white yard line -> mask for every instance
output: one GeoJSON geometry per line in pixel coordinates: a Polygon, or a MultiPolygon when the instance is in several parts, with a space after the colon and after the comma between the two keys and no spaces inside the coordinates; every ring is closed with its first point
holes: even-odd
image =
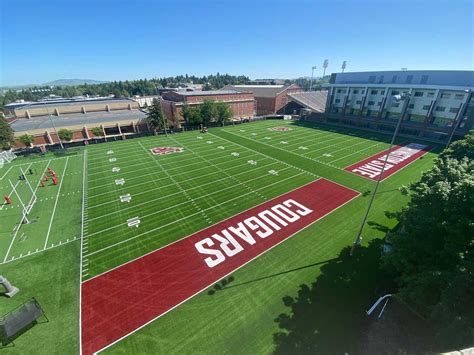
{"type": "MultiPolygon", "coordinates": [[[[9,192],[8,196],[11,196],[14,191],[20,182],[20,180],[18,180],[14,186],[14,190],[13,188],[10,193],[9,192]]],[[[3,208],[5,207],[5,204],[2,204],[0,207],[0,211],[4,209],[3,208]]],[[[26,170],[28,170],[32,164],[30,164],[27,168],[26,170]]]]}
{"type": "MultiPolygon", "coordinates": [[[[7,250],[7,252],[3,261],[4,264],[7,260],[9,254],[13,245],[17,235],[20,229],[22,224],[22,220],[20,220],[20,222],[18,225],[13,237],[7,250]]],[[[40,178],[46,173],[47,168],[49,165],[51,161],[51,158],[46,165],[46,167],[42,174],[40,178]]],[[[38,183],[34,191],[33,195],[35,195],[37,190],[39,186],[39,184],[38,183]]],[[[23,215],[21,218],[23,219],[23,215]]]]}
{"type": "Polygon", "coordinates": [[[14,166],[10,166],[6,172],[4,173],[0,179],[1,180],[5,179],[4,178],[9,172],[13,167],[14,166]]]}
{"type": "MultiPolygon", "coordinates": [[[[168,226],[187,219],[201,213],[199,210],[198,212],[194,213],[173,221],[166,224],[152,229],[121,241],[107,246],[103,248],[97,250],[86,255],[88,257],[104,251],[119,245],[123,244],[147,234],[151,233],[168,226]]],[[[252,194],[252,190],[251,192],[245,193],[233,198],[219,204],[217,204],[202,210],[207,211],[223,205],[238,199],[240,199],[245,196],[252,194]]],[[[272,186],[290,179],[294,179],[297,176],[304,174],[304,172],[300,173],[278,181],[274,183],[266,185],[264,187],[254,190],[257,191],[262,190],[272,186]]]]}
{"type": "MultiPolygon", "coordinates": [[[[364,151],[372,148],[381,144],[386,144],[382,142],[380,142],[373,145],[371,145],[365,148],[358,151],[354,152],[350,154],[344,155],[344,156],[334,160],[330,161],[331,165],[333,163],[349,157],[356,154],[360,153],[364,151]]],[[[385,147],[384,151],[386,149],[385,147]]]]}
{"type": "MultiPolygon", "coordinates": [[[[156,202],[163,199],[167,199],[173,196],[182,194],[181,189],[180,191],[170,194],[162,196],[128,207],[105,214],[92,218],[88,219],[88,221],[92,221],[98,219],[110,216],[115,214],[124,212],[128,210],[132,210],[140,206],[156,202]]],[[[196,200],[201,198],[210,196],[216,193],[218,193],[243,184],[239,183],[238,185],[232,185],[210,193],[205,195],[200,196],[193,198],[196,200]]],[[[189,191],[197,189],[201,189],[205,186],[215,184],[215,181],[210,181],[210,182],[193,187],[186,190],[189,191]]],[[[114,199],[116,200],[94,206],[91,208],[95,208],[99,206],[113,202],[119,204],[118,200],[114,199]]],[[[164,185],[154,189],[153,190],[164,188],[166,187],[176,185],[174,184],[170,184],[168,185],[164,185]]],[[[259,167],[257,168],[264,168],[276,163],[273,162],[259,167]]],[[[252,179],[247,180],[247,182],[257,180],[263,178],[260,176],[252,179]]],[[[234,175],[236,176],[244,174],[247,174],[251,171],[244,171],[240,173],[234,175]]],[[[187,202],[176,204],[172,207],[176,207],[186,203],[187,202]]],[[[148,190],[142,193],[148,193],[152,190],[148,190]]],[[[162,212],[165,210],[160,210],[153,213],[162,212]]],[[[289,168],[285,168],[279,171],[282,171],[289,168]]],[[[149,215],[141,217],[143,218],[149,216],[149,215]]],[[[132,195],[136,196],[137,194],[132,195]]]]}
{"type": "Polygon", "coordinates": [[[61,190],[64,179],[64,175],[68,164],[69,156],[66,160],[62,175],[61,174],[61,179],[56,198],[48,229],[45,241],[44,248],[46,248],[48,242],[51,229],[54,217],[61,190]]]}

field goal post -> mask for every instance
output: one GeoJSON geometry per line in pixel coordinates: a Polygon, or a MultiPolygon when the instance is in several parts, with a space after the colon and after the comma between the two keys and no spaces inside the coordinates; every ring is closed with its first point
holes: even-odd
{"type": "Polygon", "coordinates": [[[13,341],[37,324],[43,323],[49,321],[44,311],[37,300],[34,298],[31,299],[22,304],[4,315],[0,317],[0,339],[1,347],[5,347],[11,344],[14,346],[13,341]],[[42,322],[37,321],[42,317],[46,320],[42,322]]]}
{"type": "Polygon", "coordinates": [[[6,162],[7,163],[8,163],[15,159],[17,157],[15,153],[14,153],[12,149],[9,149],[11,150],[1,152],[0,155],[0,168],[2,168],[6,162]]]}

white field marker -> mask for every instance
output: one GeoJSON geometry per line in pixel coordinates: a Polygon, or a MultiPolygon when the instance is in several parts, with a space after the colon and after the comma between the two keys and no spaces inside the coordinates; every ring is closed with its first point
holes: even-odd
{"type": "Polygon", "coordinates": [[[256,136],[258,134],[254,133],[251,133],[252,136],[256,136]]]}
{"type": "Polygon", "coordinates": [[[114,153],[114,151],[112,150],[108,150],[110,151],[107,151],[108,156],[109,155],[114,153]]]}
{"type": "Polygon", "coordinates": [[[223,150],[226,148],[223,146],[219,146],[216,148],[223,150]]]}
{"type": "Polygon", "coordinates": [[[270,137],[264,137],[264,139],[269,140],[273,139],[270,137]]]}
{"type": "Polygon", "coordinates": [[[251,165],[257,165],[257,162],[254,160],[250,160],[247,162],[251,165]]]}
{"type": "Polygon", "coordinates": [[[206,141],[207,144],[212,144],[214,142],[212,141],[206,141]]]}
{"type": "Polygon", "coordinates": [[[120,172],[120,168],[118,167],[113,167],[112,170],[112,172],[120,172]]]}
{"type": "Polygon", "coordinates": [[[131,199],[132,199],[130,194],[128,194],[120,196],[120,200],[121,202],[125,202],[130,203],[131,199]]]}
{"type": "Polygon", "coordinates": [[[197,139],[203,139],[203,137],[199,136],[198,135],[197,139]]]}
{"type": "Polygon", "coordinates": [[[119,179],[116,179],[115,182],[116,185],[124,185],[125,181],[125,179],[123,178],[119,179]]]}
{"type": "Polygon", "coordinates": [[[323,154],[324,157],[331,157],[334,155],[327,153],[323,154]]]}
{"type": "Polygon", "coordinates": [[[237,152],[232,152],[231,155],[235,157],[239,157],[241,155],[237,152]]]}
{"type": "Polygon", "coordinates": [[[308,148],[304,146],[299,146],[298,149],[304,150],[308,150],[308,148]]]}
{"type": "Polygon", "coordinates": [[[273,170],[269,170],[268,173],[271,175],[277,176],[278,175],[278,171],[271,169],[273,170]]]}
{"type": "Polygon", "coordinates": [[[128,227],[134,227],[138,228],[139,225],[141,221],[140,221],[139,217],[135,217],[127,220],[128,227]]]}
{"type": "Polygon", "coordinates": [[[109,162],[115,162],[118,160],[114,157],[112,158],[111,159],[110,157],[109,162]]]}
{"type": "Polygon", "coordinates": [[[282,141],[279,143],[284,144],[288,144],[288,142],[286,141],[282,141]]]}

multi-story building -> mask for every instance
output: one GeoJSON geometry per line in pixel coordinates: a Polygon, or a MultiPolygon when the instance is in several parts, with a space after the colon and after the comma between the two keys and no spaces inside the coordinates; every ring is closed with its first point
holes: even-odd
{"type": "Polygon", "coordinates": [[[171,124],[178,120],[184,122],[181,113],[183,105],[186,104],[192,107],[202,104],[205,100],[222,101],[229,104],[233,113],[234,119],[250,118],[254,116],[255,112],[255,106],[254,97],[251,92],[240,92],[233,90],[217,90],[213,91],[181,91],[175,92],[173,91],[162,93],[162,108],[171,124]]]}
{"type": "Polygon", "coordinates": [[[474,116],[474,71],[427,71],[392,71],[341,73],[332,74],[328,87],[329,92],[324,115],[315,115],[317,119],[332,123],[370,129],[392,132],[399,118],[403,115],[403,119],[400,130],[400,135],[422,137],[426,139],[443,141],[453,133],[458,137],[465,135],[473,126],[474,116]],[[396,95],[407,93],[406,104],[396,100],[396,95]]]}
{"type": "Polygon", "coordinates": [[[233,90],[253,93],[256,103],[256,111],[257,115],[271,115],[276,113],[283,107],[288,104],[291,100],[288,95],[294,93],[302,91],[302,90],[297,84],[291,84],[289,85],[228,85],[223,88],[225,90],[233,90]]]}

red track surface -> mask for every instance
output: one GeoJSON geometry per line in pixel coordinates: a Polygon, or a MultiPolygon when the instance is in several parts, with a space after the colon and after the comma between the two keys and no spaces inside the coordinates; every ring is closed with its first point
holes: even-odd
{"type": "MultiPolygon", "coordinates": [[[[90,354],[98,351],[159,317],[237,269],[293,235],[358,195],[357,192],[323,179],[319,179],[300,188],[230,218],[101,275],[84,282],[82,286],[82,350],[84,354],[90,354]],[[233,234],[234,238],[244,249],[231,257],[226,256],[224,261],[212,267],[208,266],[204,259],[214,256],[202,254],[196,249],[196,243],[217,234],[224,236],[222,231],[230,227],[237,227],[242,222],[250,217],[258,216],[259,220],[263,221],[260,213],[269,210],[276,205],[284,203],[299,219],[285,225],[281,223],[274,225],[272,234],[262,239],[256,234],[265,230],[260,226],[253,230],[247,228],[255,242],[251,244],[233,234]],[[293,200],[307,208],[307,214],[303,216],[305,209],[286,201],[293,200]]],[[[220,249],[221,242],[214,238],[214,245],[206,247],[220,249]]],[[[267,227],[272,224],[266,222],[267,227]]]]}
{"type": "MultiPolygon", "coordinates": [[[[432,148],[424,145],[418,145],[414,143],[412,143],[399,146],[394,146],[390,151],[389,161],[387,163],[387,167],[383,173],[382,180],[390,176],[428,152],[432,148]]],[[[351,172],[358,175],[375,181],[379,177],[385,157],[389,150],[386,150],[347,167],[344,170],[351,172]]]]}

